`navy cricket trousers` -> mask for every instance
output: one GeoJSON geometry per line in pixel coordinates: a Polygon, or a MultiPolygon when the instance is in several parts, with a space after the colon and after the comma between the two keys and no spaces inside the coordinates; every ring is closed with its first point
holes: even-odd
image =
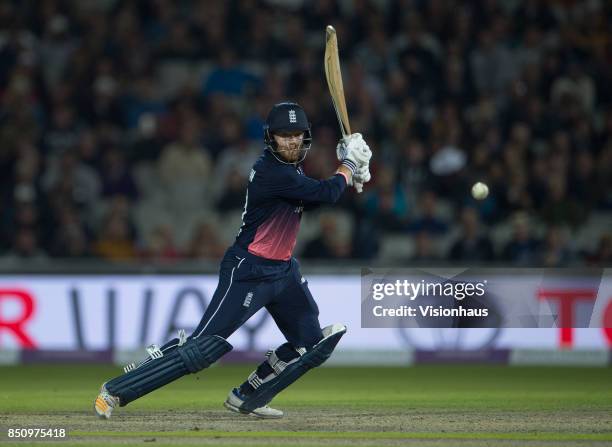
{"type": "Polygon", "coordinates": [[[219,283],[211,301],[193,336],[204,335],[218,335],[226,339],[262,307],[266,308],[289,343],[296,347],[310,348],[323,338],[318,318],[319,313],[318,308],[308,288],[308,283],[301,275],[298,262],[293,257],[288,261],[269,260],[256,256],[233,244],[227,251],[220,265],[219,283]]]}

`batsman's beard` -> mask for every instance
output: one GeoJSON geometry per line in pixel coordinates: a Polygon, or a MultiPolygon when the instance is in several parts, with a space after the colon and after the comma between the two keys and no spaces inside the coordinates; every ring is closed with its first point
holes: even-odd
{"type": "Polygon", "coordinates": [[[302,160],[305,155],[305,151],[303,149],[303,142],[295,143],[291,143],[285,144],[282,146],[278,145],[277,151],[287,162],[294,163],[302,160]]]}
{"type": "Polygon", "coordinates": [[[292,143],[292,144],[287,145],[287,146],[284,150],[286,157],[292,161],[296,160],[299,156],[300,145],[292,143]]]}

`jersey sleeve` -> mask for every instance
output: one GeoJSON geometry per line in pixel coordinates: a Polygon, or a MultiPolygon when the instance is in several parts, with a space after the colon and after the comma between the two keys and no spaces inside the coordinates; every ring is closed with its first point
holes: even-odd
{"type": "Polygon", "coordinates": [[[277,177],[275,183],[272,187],[274,195],[281,198],[300,200],[307,202],[324,203],[335,203],[339,198],[347,185],[345,177],[341,174],[337,174],[325,180],[318,180],[299,174],[295,171],[291,170],[285,170],[282,174],[277,177]]]}

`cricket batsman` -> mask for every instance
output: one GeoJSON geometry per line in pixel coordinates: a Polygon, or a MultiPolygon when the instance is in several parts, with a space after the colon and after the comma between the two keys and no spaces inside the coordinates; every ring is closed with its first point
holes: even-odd
{"type": "Polygon", "coordinates": [[[263,418],[281,418],[284,412],[267,406],[276,395],[312,368],[319,366],[328,359],[346,330],[345,325],[337,323],[321,329],[318,308],[300,271],[298,262],[292,255],[303,211],[320,204],[336,202],[349,184],[359,191],[370,178],[369,169],[371,151],[360,133],[351,134],[338,144],[337,153],[340,163],[335,175],[325,180],[316,180],[305,176],[301,165],[311,147],[312,139],[311,127],[304,110],[295,102],[281,102],[272,108],[264,126],[265,149],[250,171],[241,226],[233,245],[229,247],[221,261],[218,286],[196,330],[188,338],[182,330],[178,337],[160,347],[153,345],[147,348],[148,357],[139,363],[132,363],[125,368],[125,373],[104,383],[95,401],[95,413],[102,418],[110,418],[114,408],[125,405],[189,373],[196,373],[208,367],[233,348],[226,339],[259,310],[265,307],[288,342],[268,352],[267,357],[240,386],[231,390],[224,404],[231,411],[263,418]]]}

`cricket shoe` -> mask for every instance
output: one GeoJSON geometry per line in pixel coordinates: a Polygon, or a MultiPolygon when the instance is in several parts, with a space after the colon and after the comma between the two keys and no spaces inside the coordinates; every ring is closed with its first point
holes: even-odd
{"type": "Polygon", "coordinates": [[[110,419],[112,412],[116,406],[119,406],[120,402],[118,397],[112,396],[107,390],[104,383],[103,384],[97,397],[94,404],[94,409],[96,414],[99,418],[110,419]]]}
{"type": "Polygon", "coordinates": [[[246,399],[244,395],[241,394],[238,388],[234,388],[229,394],[224,404],[225,407],[231,411],[263,419],[279,419],[283,417],[284,413],[280,410],[274,409],[266,405],[255,409],[251,411],[244,410],[240,408],[246,399]]]}

